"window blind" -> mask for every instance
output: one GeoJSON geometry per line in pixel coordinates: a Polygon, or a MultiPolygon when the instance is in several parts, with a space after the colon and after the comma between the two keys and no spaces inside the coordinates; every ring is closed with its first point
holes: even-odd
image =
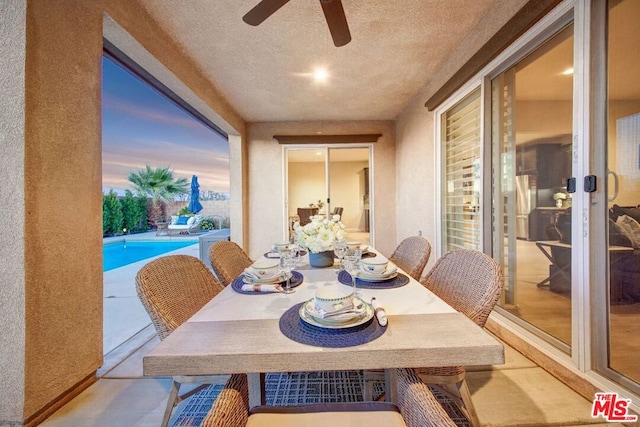
{"type": "Polygon", "coordinates": [[[481,175],[481,128],[480,89],[477,89],[456,104],[442,115],[442,139],[444,160],[443,179],[444,186],[443,193],[443,215],[444,231],[443,242],[446,251],[461,248],[479,250],[481,234],[480,201],[480,193],[482,184],[481,175]]]}

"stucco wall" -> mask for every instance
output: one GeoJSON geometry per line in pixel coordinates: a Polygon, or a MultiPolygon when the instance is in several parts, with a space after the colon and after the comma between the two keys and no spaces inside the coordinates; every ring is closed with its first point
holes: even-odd
{"type": "Polygon", "coordinates": [[[283,161],[282,146],[271,136],[276,135],[314,135],[320,132],[327,135],[334,134],[349,134],[378,133],[383,134],[374,145],[373,160],[371,168],[375,183],[372,189],[373,235],[375,245],[383,254],[390,255],[396,247],[396,214],[394,194],[396,190],[395,155],[395,135],[393,122],[385,121],[371,121],[339,122],[288,122],[252,123],[248,125],[249,150],[248,163],[250,180],[248,195],[251,201],[249,224],[250,233],[248,251],[252,258],[258,257],[275,242],[285,237],[284,200],[283,161]]]}
{"type": "Polygon", "coordinates": [[[0,76],[0,155],[1,159],[0,176],[0,201],[2,199],[4,222],[16,226],[0,227],[0,321],[2,337],[0,341],[0,425],[6,420],[16,420],[22,418],[24,388],[25,296],[25,286],[24,229],[22,225],[24,220],[24,106],[26,19],[26,2],[2,1],[0,5],[0,76]]]}
{"type": "Polygon", "coordinates": [[[94,4],[79,0],[27,2],[25,169],[25,222],[26,325],[25,402],[24,415],[27,419],[54,399],[94,372],[102,363],[102,255],[98,249],[101,244],[101,227],[98,220],[102,216],[101,191],[101,42],[102,15],[94,4]]]}

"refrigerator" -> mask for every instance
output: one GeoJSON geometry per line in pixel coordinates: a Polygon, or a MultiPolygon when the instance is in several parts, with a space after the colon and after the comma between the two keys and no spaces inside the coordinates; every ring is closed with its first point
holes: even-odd
{"type": "Polygon", "coordinates": [[[518,175],[516,178],[516,236],[518,239],[529,240],[529,214],[536,206],[536,194],[535,177],[530,175],[518,175]]]}

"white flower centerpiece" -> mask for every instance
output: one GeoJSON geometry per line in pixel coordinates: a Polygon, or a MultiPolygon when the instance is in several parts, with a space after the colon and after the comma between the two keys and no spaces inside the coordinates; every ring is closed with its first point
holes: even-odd
{"type": "Polygon", "coordinates": [[[293,227],[296,234],[298,244],[309,251],[310,264],[315,267],[327,267],[333,265],[333,253],[335,241],[344,241],[345,237],[345,226],[340,220],[340,215],[333,215],[330,220],[321,215],[310,216],[311,222],[303,226],[297,221],[293,227]]]}

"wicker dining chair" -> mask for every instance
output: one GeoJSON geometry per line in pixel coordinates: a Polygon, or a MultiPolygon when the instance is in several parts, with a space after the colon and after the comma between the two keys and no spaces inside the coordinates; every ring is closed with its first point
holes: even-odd
{"type": "MultiPolygon", "coordinates": [[[[495,260],[480,251],[461,249],[451,251],[439,258],[432,269],[428,272],[423,280],[422,284],[455,309],[464,314],[478,325],[483,328],[488,317],[498,301],[504,285],[504,279],[501,267],[495,260]]],[[[465,378],[465,368],[461,366],[452,367],[432,367],[416,368],[416,372],[425,383],[438,386],[452,396],[474,427],[479,425],[478,419],[465,378]]]]}
{"type": "Polygon", "coordinates": [[[250,417],[251,426],[293,426],[312,425],[316,427],[333,427],[339,425],[359,426],[366,427],[372,425],[422,427],[455,427],[455,424],[426,385],[416,375],[412,369],[397,369],[398,405],[385,402],[331,403],[284,406],[259,407],[248,410],[248,392],[246,374],[233,374],[213,404],[211,409],[201,424],[202,427],[246,427],[250,417]]]}
{"type": "Polygon", "coordinates": [[[224,286],[228,285],[248,267],[252,265],[253,261],[248,256],[241,247],[234,242],[224,240],[214,243],[209,250],[209,256],[211,265],[218,279],[224,286]]]}
{"type": "Polygon", "coordinates": [[[429,259],[431,252],[431,247],[428,241],[424,238],[420,236],[412,236],[403,240],[397,247],[389,259],[413,278],[419,281],[423,271],[429,259]]]}
{"type": "MultiPolygon", "coordinates": [[[[138,296],[150,317],[160,339],[163,340],[220,292],[223,288],[206,266],[196,257],[184,255],[171,255],[159,258],[146,264],[136,275],[136,288],[138,296]]],[[[194,376],[190,377],[176,376],[173,380],[163,417],[162,426],[167,425],[175,405],[210,384],[222,382],[221,377],[207,376],[194,376]],[[184,383],[198,383],[202,385],[179,396],[180,385],[184,383]]]]}

